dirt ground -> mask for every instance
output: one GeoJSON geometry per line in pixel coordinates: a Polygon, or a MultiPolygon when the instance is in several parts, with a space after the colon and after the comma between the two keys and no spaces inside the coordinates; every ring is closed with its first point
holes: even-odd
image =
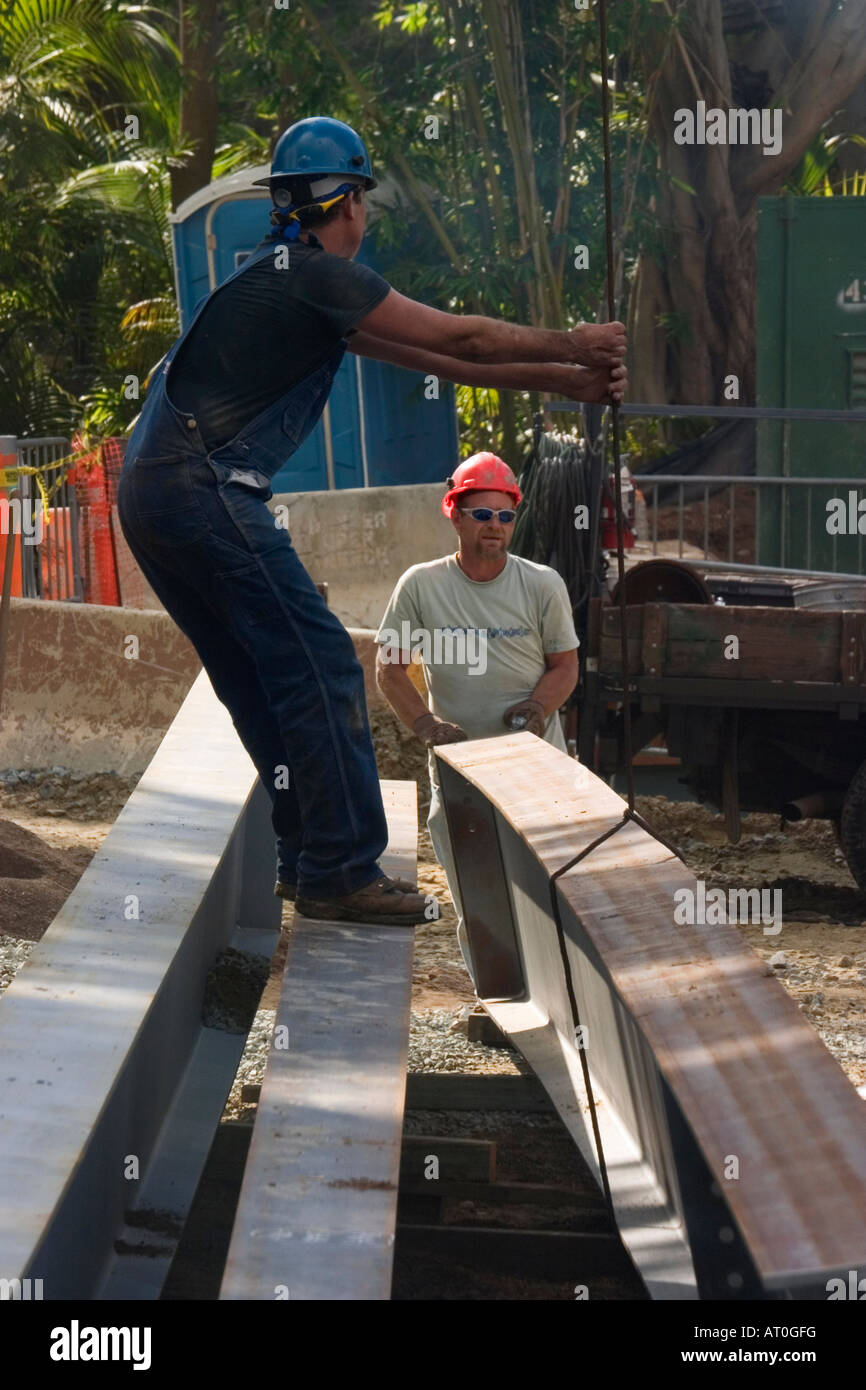
{"type": "MultiPolygon", "coordinates": [[[[706,542],[710,555],[744,564],[755,564],[756,489],[738,485],[735,489],[728,488],[708,497],[706,512],[703,499],[683,505],[683,539],[703,552],[706,542]],[[729,553],[731,541],[730,517],[731,499],[735,492],[733,539],[733,551],[729,553]]],[[[677,539],[679,527],[679,507],[675,504],[659,508],[656,530],[658,541],[672,541],[677,539]]],[[[649,535],[653,534],[653,508],[649,506],[649,535]]],[[[647,502],[652,502],[653,489],[647,488],[647,502]]],[[[636,474],[637,487],[641,486],[636,474]]]]}
{"type": "MultiPolygon", "coordinates": [[[[782,830],[776,817],[757,815],[744,816],[742,840],[734,847],[727,842],[721,817],[695,804],[641,797],[637,807],[658,832],[673,841],[691,870],[710,887],[781,888],[784,924],[779,935],[765,937],[759,924],[740,928],[753,947],[774,969],[856,1086],[866,1081],[866,899],[853,882],[828,823],[808,822],[782,830]]],[[[35,941],[42,935],[101,842],[136,781],[105,774],[84,779],[48,773],[39,781],[0,784],[0,936],[35,941]]],[[[419,881],[422,891],[435,893],[443,906],[442,918],[417,929],[413,984],[413,1010],[459,1008],[475,998],[456,940],[454,914],[443,872],[434,859],[424,823],[428,801],[425,751],[387,713],[377,712],[372,721],[382,777],[411,777],[419,782],[419,881]]],[[[274,1007],[277,974],[273,973],[261,1007],[274,1007]]]]}
{"type": "Polygon", "coordinates": [[[866,1083],[866,898],[856,886],[839,849],[830,823],[809,821],[781,829],[778,817],[755,814],[744,816],[740,844],[729,845],[722,817],[700,806],[659,797],[637,797],[635,806],[653,828],[676,845],[689,868],[710,887],[740,887],[781,889],[783,925],[779,934],[766,937],[760,924],[739,927],[753,949],[767,962],[782,955],[775,972],[856,1086],[866,1083]]]}

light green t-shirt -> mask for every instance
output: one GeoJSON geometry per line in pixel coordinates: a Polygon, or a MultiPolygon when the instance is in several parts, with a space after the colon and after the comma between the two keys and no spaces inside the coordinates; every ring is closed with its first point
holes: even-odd
{"type": "MultiPolygon", "coordinates": [[[[509,554],[503,571],[493,581],[473,581],[464,574],[454,555],[413,566],[402,575],[392,594],[376,638],[380,645],[420,654],[431,711],[441,718],[460,725],[471,739],[507,734],[502,715],[512,705],[529,697],[547,668],[544,655],[574,650],[579,646],[565,583],[552,568],[509,554]]],[[[547,720],[544,737],[563,751],[567,750],[556,711],[547,720]]]]}

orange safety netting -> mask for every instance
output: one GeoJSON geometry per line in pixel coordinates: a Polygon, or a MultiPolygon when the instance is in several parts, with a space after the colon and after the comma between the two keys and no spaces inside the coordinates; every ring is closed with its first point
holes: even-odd
{"type": "Polygon", "coordinates": [[[120,606],[121,599],[117,551],[115,540],[116,511],[112,514],[116,501],[117,482],[122,464],[125,439],[108,438],[91,451],[84,453],[80,439],[73,439],[73,448],[78,456],[68,473],[69,481],[74,484],[80,511],[80,549],[84,602],[120,606]]]}

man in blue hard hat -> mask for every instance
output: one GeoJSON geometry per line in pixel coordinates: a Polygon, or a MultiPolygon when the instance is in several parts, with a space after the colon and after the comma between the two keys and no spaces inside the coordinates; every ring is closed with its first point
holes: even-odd
{"type": "Polygon", "coordinates": [[[153,374],[145,404],[129,441],[117,496],[123,533],[154,592],[193,643],[270,795],[277,843],[277,891],[310,918],[411,926],[437,915],[438,905],[409,883],[384,877],[377,862],[387,844],[387,829],[367,716],[363,676],[350,636],[328,608],[269,509],[270,480],[316,426],[346,349],[469,384],[553,390],[587,401],[621,398],[625,385],[623,324],[583,325],[569,332],[525,328],[490,318],[445,314],[399,294],[373,270],[353,262],[366,226],[365,191],[376,186],[364,141],[350,126],[327,116],[295,122],[278,140],[267,181],[272,196],[271,233],[230,277],[210,294],[153,374]]]}

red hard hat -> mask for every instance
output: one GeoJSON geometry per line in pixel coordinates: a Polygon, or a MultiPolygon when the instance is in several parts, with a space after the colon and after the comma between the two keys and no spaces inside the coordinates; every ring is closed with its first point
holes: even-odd
{"type": "Polygon", "coordinates": [[[522,496],[515,476],[511,469],[502,459],[490,452],[479,452],[459,465],[452,477],[447,480],[449,489],[442,501],[442,510],[446,517],[451,517],[455,508],[456,499],[459,495],[472,491],[495,491],[508,493],[513,497],[515,507],[520,503],[522,496]]]}

